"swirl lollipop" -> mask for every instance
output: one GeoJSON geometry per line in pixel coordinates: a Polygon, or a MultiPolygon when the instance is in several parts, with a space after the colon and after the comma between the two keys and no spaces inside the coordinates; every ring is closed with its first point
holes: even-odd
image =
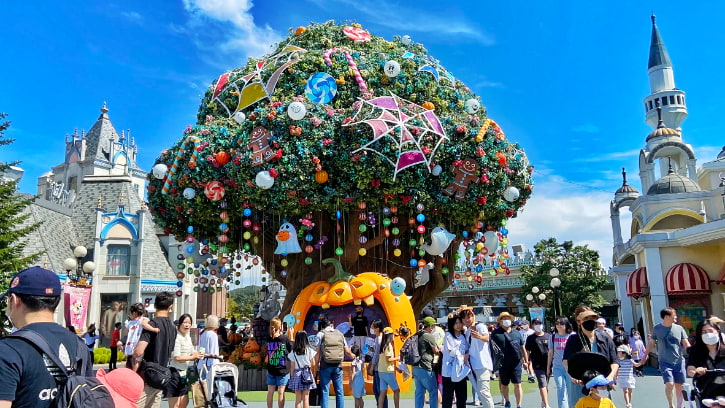
{"type": "Polygon", "coordinates": [[[217,201],[221,200],[224,196],[225,190],[222,184],[218,181],[211,181],[206,185],[204,189],[204,193],[207,198],[212,201],[217,201]]]}
{"type": "Polygon", "coordinates": [[[337,92],[337,85],[335,79],[327,73],[319,72],[314,74],[308,79],[305,90],[307,97],[314,103],[321,104],[329,103],[335,96],[337,92]]]}
{"type": "Polygon", "coordinates": [[[347,26],[343,28],[343,33],[350,39],[355,42],[368,42],[372,39],[369,33],[361,28],[352,26],[347,26]]]}

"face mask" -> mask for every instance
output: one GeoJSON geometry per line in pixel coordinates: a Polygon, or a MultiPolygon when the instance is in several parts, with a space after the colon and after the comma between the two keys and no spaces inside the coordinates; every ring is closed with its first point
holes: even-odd
{"type": "Polygon", "coordinates": [[[702,337],[702,341],[707,345],[714,345],[718,343],[719,341],[719,337],[718,333],[703,333],[701,337],[702,337]]]}
{"type": "Polygon", "coordinates": [[[592,320],[587,320],[581,323],[583,329],[589,331],[593,331],[596,327],[596,321],[592,320]]]}
{"type": "Polygon", "coordinates": [[[505,328],[511,327],[512,322],[510,321],[512,320],[504,319],[501,323],[503,327],[507,327],[505,328]]]}
{"type": "Polygon", "coordinates": [[[542,332],[543,330],[543,325],[542,325],[536,324],[538,325],[534,325],[534,330],[537,332],[542,332]]]}

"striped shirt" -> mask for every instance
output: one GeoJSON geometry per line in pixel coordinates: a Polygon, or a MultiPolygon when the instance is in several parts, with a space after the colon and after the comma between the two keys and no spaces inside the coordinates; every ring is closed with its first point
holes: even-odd
{"type": "Polygon", "coordinates": [[[620,381],[623,379],[630,379],[634,378],[634,368],[633,363],[634,363],[632,359],[618,359],[619,366],[619,370],[617,376],[620,381]]]}

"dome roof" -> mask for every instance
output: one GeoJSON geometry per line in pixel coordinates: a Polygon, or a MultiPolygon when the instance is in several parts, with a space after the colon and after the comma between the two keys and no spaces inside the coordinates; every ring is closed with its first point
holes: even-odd
{"type": "Polygon", "coordinates": [[[646,141],[648,141],[654,138],[665,136],[676,136],[680,137],[681,133],[674,129],[666,127],[662,121],[660,121],[658,127],[647,136],[646,141]]]}
{"type": "Polygon", "coordinates": [[[615,191],[615,196],[623,198],[628,197],[636,198],[640,195],[637,189],[627,184],[626,171],[623,167],[622,172],[623,182],[621,187],[615,191]]]}
{"type": "Polygon", "coordinates": [[[701,191],[701,190],[697,183],[686,177],[675,173],[671,166],[670,167],[668,174],[655,182],[648,190],[647,195],[669,194],[701,191]]]}

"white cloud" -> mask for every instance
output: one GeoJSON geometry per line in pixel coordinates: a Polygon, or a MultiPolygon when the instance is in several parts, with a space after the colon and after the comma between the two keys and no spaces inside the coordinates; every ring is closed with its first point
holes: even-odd
{"type": "Polygon", "coordinates": [[[124,11],[119,14],[125,18],[133,23],[137,24],[141,24],[143,21],[143,16],[137,12],[133,11],[124,11]]]}
{"type": "Polygon", "coordinates": [[[612,248],[612,233],[609,210],[609,203],[614,195],[598,191],[593,192],[564,182],[559,176],[551,176],[546,182],[537,184],[531,197],[516,218],[509,220],[507,227],[511,244],[521,243],[533,251],[533,246],[541,240],[556,236],[558,242],[573,241],[575,245],[586,245],[590,248],[599,252],[601,261],[605,267],[611,266],[612,248]]]}
{"type": "Polygon", "coordinates": [[[582,162],[590,162],[617,161],[621,161],[621,159],[638,159],[639,155],[640,149],[633,149],[633,150],[618,152],[612,152],[603,154],[599,153],[593,156],[575,159],[571,161],[582,162]]]}
{"type": "MultiPolygon", "coordinates": [[[[281,40],[281,36],[267,25],[259,26],[255,23],[251,11],[253,4],[252,0],[183,0],[184,7],[191,17],[189,24],[195,29],[189,31],[189,35],[199,35],[194,40],[201,50],[210,54],[212,64],[227,68],[231,65],[245,63],[248,56],[260,56],[269,52],[272,45],[281,40]],[[209,24],[209,20],[225,23],[231,27],[219,31],[226,37],[221,45],[209,47],[208,38],[204,38],[204,27],[209,24]]],[[[172,31],[179,32],[178,27],[172,31]]]]}

